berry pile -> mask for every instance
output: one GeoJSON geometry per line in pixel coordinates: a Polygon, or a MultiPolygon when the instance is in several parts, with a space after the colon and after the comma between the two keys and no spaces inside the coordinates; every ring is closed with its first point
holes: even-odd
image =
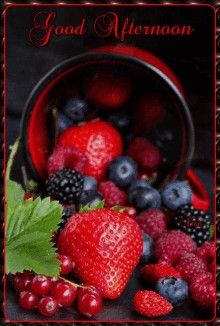
{"type": "Polygon", "coordinates": [[[48,174],[44,188],[46,195],[60,202],[63,206],[63,214],[56,237],[61,269],[59,277],[55,279],[26,272],[15,275],[15,288],[19,295],[19,305],[26,310],[37,309],[43,316],[54,316],[60,308],[71,307],[75,301],[78,312],[84,316],[91,317],[102,311],[102,298],[115,299],[121,295],[138,263],[142,264],[140,274],[144,282],[146,289],[135,294],[132,309],[142,316],[157,317],[169,314],[179,305],[183,304],[189,297],[202,309],[214,309],[214,276],[215,254],[214,243],[209,242],[211,218],[207,212],[198,209],[193,206],[193,192],[188,182],[182,180],[168,181],[159,189],[154,186],[160,184],[160,173],[167,158],[158,145],[146,137],[145,129],[149,130],[164,119],[166,111],[160,98],[144,97],[138,101],[137,112],[141,118],[132,126],[131,118],[126,114],[125,107],[130,99],[133,86],[128,80],[120,77],[115,81],[109,72],[104,80],[100,72],[87,86],[87,100],[75,94],[68,97],[60,104],[57,120],[58,134],[55,145],[48,159],[47,170],[48,174]],[[88,286],[79,286],[62,277],[70,274],[88,286]],[[92,110],[99,113],[94,116],[92,110]],[[117,87],[111,87],[116,83],[117,87]]]}

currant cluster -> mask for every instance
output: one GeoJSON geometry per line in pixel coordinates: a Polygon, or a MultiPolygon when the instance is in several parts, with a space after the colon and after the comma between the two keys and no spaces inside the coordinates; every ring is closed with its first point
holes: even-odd
{"type": "MultiPolygon", "coordinates": [[[[81,286],[63,278],[64,277],[50,277],[34,274],[28,271],[21,273],[17,273],[14,277],[14,288],[19,293],[19,297],[18,301],[21,308],[29,311],[36,309],[42,316],[51,317],[56,315],[60,308],[65,308],[69,307],[75,302],[78,312],[84,316],[91,317],[102,311],[102,296],[100,291],[96,287],[88,285],[81,286]]],[[[58,257],[61,263],[60,268],[60,275],[68,275],[73,269],[75,265],[68,256],[60,255],[58,257]]]]}

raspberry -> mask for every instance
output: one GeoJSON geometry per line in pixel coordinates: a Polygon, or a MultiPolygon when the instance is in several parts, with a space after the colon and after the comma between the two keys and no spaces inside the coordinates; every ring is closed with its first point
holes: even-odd
{"type": "Polygon", "coordinates": [[[157,264],[149,264],[145,266],[141,269],[141,275],[144,280],[148,283],[153,284],[157,282],[157,280],[158,280],[165,277],[180,277],[180,273],[173,267],[169,265],[166,263],[159,263],[157,264]]]}
{"type": "Polygon", "coordinates": [[[152,210],[148,210],[144,211],[138,215],[136,220],[139,225],[144,232],[149,235],[152,239],[156,240],[166,229],[165,219],[165,215],[161,210],[157,209],[150,209],[152,210]]]}
{"type": "Polygon", "coordinates": [[[154,94],[150,95],[146,95],[142,96],[138,101],[135,109],[136,115],[135,127],[134,125],[135,132],[139,134],[154,127],[160,123],[165,118],[166,114],[166,109],[165,107],[166,105],[162,99],[158,97],[158,94],[154,94]]]}
{"type": "Polygon", "coordinates": [[[138,137],[133,140],[128,149],[128,150],[127,154],[135,160],[141,168],[143,168],[145,171],[152,172],[156,171],[161,161],[161,156],[156,146],[154,145],[148,140],[144,138],[140,137],[138,137]]]}
{"type": "Polygon", "coordinates": [[[201,274],[196,277],[194,277],[192,282],[190,285],[190,291],[192,299],[196,302],[199,307],[205,309],[214,309],[215,301],[215,293],[216,293],[214,284],[212,280],[212,277],[207,275],[208,274],[201,274]]]}
{"type": "Polygon", "coordinates": [[[84,172],[84,168],[87,161],[87,160],[86,156],[84,152],[77,148],[71,147],[60,146],[56,148],[55,149],[50,157],[49,156],[48,163],[48,174],[50,174],[60,170],[64,168],[70,168],[82,173],[84,172]]]}
{"type": "Polygon", "coordinates": [[[183,232],[178,230],[170,230],[172,231],[165,232],[156,240],[154,254],[156,259],[160,261],[165,261],[172,265],[177,264],[179,260],[184,254],[197,251],[196,250],[196,246],[195,242],[191,239],[192,238],[183,232]]]}
{"type": "Polygon", "coordinates": [[[207,265],[208,266],[214,262],[215,260],[216,251],[215,244],[214,242],[206,242],[199,248],[198,248],[196,253],[207,265]]]}
{"type": "Polygon", "coordinates": [[[199,273],[195,275],[191,278],[191,282],[189,283],[193,284],[196,283],[201,282],[205,284],[209,283],[213,281],[213,277],[211,273],[209,272],[202,272],[200,273],[199,273]]]}
{"type": "Polygon", "coordinates": [[[198,257],[194,254],[187,254],[181,258],[176,268],[180,273],[181,275],[187,282],[191,282],[192,278],[196,275],[203,273],[203,272],[207,272],[207,268],[206,264],[202,261],[202,259],[198,257]]]}
{"type": "Polygon", "coordinates": [[[214,260],[208,267],[209,267],[209,271],[211,272],[213,276],[215,276],[216,270],[216,264],[214,260]]]}
{"type": "Polygon", "coordinates": [[[104,198],[105,200],[105,206],[107,207],[111,207],[115,205],[125,205],[127,201],[127,194],[119,188],[111,181],[104,181],[106,182],[101,182],[99,186],[99,191],[104,198]]]}
{"type": "Polygon", "coordinates": [[[152,317],[156,317],[165,315],[169,313],[173,310],[173,306],[164,298],[155,292],[153,291],[148,291],[144,290],[146,291],[139,291],[135,294],[133,306],[135,311],[141,315],[143,316],[152,317]]]}

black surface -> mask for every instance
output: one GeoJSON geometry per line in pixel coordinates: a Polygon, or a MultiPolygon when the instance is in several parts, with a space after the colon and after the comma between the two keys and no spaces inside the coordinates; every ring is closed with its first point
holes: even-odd
{"type": "MultiPolygon", "coordinates": [[[[148,49],[163,59],[174,70],[184,87],[193,118],[196,131],[196,146],[192,165],[206,186],[211,198],[213,198],[214,178],[213,174],[214,142],[213,132],[214,128],[214,119],[213,115],[214,99],[213,83],[214,79],[214,49],[213,45],[214,39],[213,21],[214,13],[210,7],[166,8],[140,7],[136,10],[129,8],[114,8],[122,16],[131,15],[137,21],[152,24],[176,23],[192,24],[196,32],[190,37],[128,37],[124,43],[148,49]]],[[[65,37],[55,38],[44,48],[33,47],[28,40],[28,31],[33,24],[34,13],[39,12],[40,7],[18,8],[12,8],[7,11],[7,25],[6,29],[7,37],[7,70],[6,75],[7,99],[7,147],[13,143],[19,132],[21,114],[29,94],[38,81],[51,69],[61,61],[88,50],[106,44],[118,43],[114,38],[99,39],[90,31],[82,38],[69,38],[65,37]]],[[[130,311],[133,293],[143,285],[139,283],[137,276],[134,275],[123,295],[118,300],[111,302],[106,302],[103,312],[98,316],[98,320],[144,320],[130,311]]],[[[73,22],[79,21],[86,13],[91,22],[98,12],[105,12],[107,8],[100,8],[84,7],[80,9],[59,7],[52,9],[58,13],[58,22],[67,24],[73,22]]],[[[22,320],[40,319],[39,314],[25,313],[19,309],[14,292],[8,287],[6,299],[7,319],[11,320],[15,319],[22,320]]],[[[205,315],[190,302],[180,308],[175,309],[174,313],[163,319],[198,320],[210,320],[212,316],[205,315]]],[[[13,174],[14,179],[21,181],[20,167],[23,162],[22,156],[18,155],[15,162],[13,174]]],[[[74,309],[59,313],[57,318],[74,319],[80,320],[74,309]]]]}

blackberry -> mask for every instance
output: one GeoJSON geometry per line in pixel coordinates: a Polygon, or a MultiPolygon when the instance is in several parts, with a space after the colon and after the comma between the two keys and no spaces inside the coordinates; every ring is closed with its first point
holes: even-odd
{"type": "Polygon", "coordinates": [[[59,224],[58,233],[60,233],[64,228],[69,218],[76,212],[75,205],[69,205],[65,207],[64,206],[61,222],[59,224]]]}
{"type": "Polygon", "coordinates": [[[177,210],[176,215],[174,218],[174,224],[175,228],[181,230],[187,234],[190,235],[192,239],[196,242],[198,246],[201,246],[205,241],[209,240],[209,230],[211,223],[211,219],[210,215],[206,212],[195,208],[191,205],[183,205],[177,210]]]}
{"type": "Polygon", "coordinates": [[[60,201],[60,203],[65,204],[74,204],[78,202],[78,200],[83,188],[83,183],[84,179],[82,175],[78,172],[72,169],[66,168],[63,169],[58,171],[49,175],[49,176],[45,183],[46,189],[47,194],[53,198],[54,199],[60,201]]]}

